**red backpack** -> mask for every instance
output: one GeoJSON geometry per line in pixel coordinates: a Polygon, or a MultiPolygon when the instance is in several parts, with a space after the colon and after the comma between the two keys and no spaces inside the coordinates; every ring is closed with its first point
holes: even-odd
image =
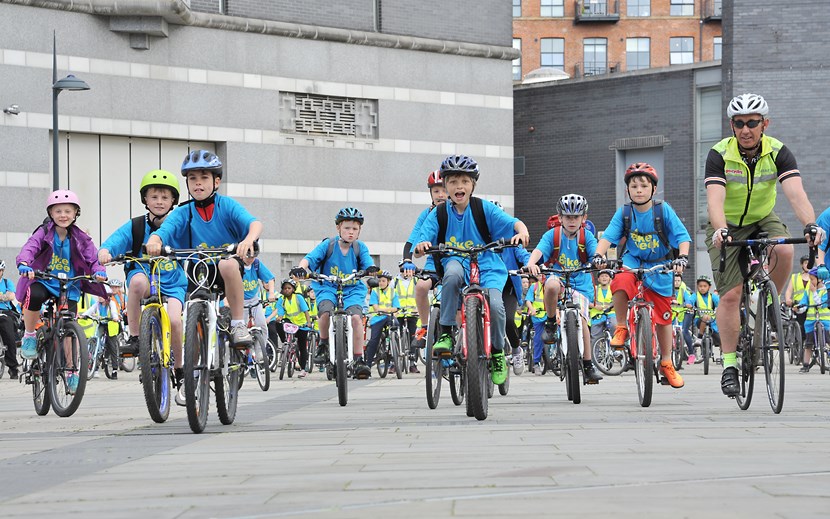
{"type": "MultiPolygon", "coordinates": [[[[549,230],[554,229],[553,240],[554,247],[550,258],[546,265],[552,265],[558,261],[560,254],[560,245],[562,237],[562,225],[558,213],[549,217],[547,224],[549,230]]],[[[588,263],[588,257],[586,245],[585,224],[583,221],[578,231],[578,253],[579,259],[582,264],[588,263]]]]}

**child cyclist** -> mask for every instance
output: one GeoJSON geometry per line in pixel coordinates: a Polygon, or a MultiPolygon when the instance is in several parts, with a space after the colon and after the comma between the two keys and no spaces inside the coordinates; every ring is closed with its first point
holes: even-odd
{"type": "MultiPolygon", "coordinates": [[[[244,266],[242,258],[255,254],[255,243],[262,231],[262,223],[255,219],[243,206],[233,199],[217,193],[223,174],[222,163],[216,155],[206,150],[190,152],[183,161],[181,172],[186,178],[188,190],[192,200],[176,208],[150,237],[146,245],[147,254],[157,256],[165,244],[175,248],[194,248],[201,245],[210,248],[222,247],[232,243],[237,243],[236,257],[221,260],[211,267],[219,271],[216,280],[226,296],[231,313],[231,342],[240,346],[249,346],[253,341],[244,321],[243,300],[244,296],[243,283],[244,266]]],[[[189,289],[196,288],[190,284],[189,289]]]]}
{"type": "MultiPolygon", "coordinates": [[[[378,280],[378,286],[371,289],[369,303],[371,308],[376,312],[394,312],[401,309],[399,298],[394,288],[391,283],[393,277],[391,273],[387,271],[380,272],[378,280]]],[[[368,321],[371,328],[371,336],[367,344],[366,360],[367,364],[371,367],[373,363],[382,332],[383,328],[391,323],[391,319],[397,319],[393,316],[376,314],[368,321]]],[[[395,367],[395,359],[393,359],[390,368],[390,372],[394,373],[395,367]]],[[[405,370],[407,366],[400,366],[397,368],[405,370]]]]}
{"type": "MultiPolygon", "coordinates": [[[[813,305],[813,308],[806,308],[805,328],[806,332],[802,366],[798,373],[808,373],[812,365],[817,361],[813,353],[816,343],[816,323],[820,320],[824,328],[825,341],[830,340],[830,308],[828,308],[828,292],[824,283],[819,280],[818,269],[814,267],[808,271],[809,277],[809,284],[802,297],[796,304],[804,306],[813,305]]],[[[823,355],[823,352],[816,352],[817,355],[823,355]]]]}
{"type": "MultiPolygon", "coordinates": [[[[355,208],[347,207],[340,210],[335,217],[337,236],[325,239],[303,258],[297,267],[291,270],[291,274],[303,280],[307,275],[307,269],[322,273],[344,277],[357,270],[364,270],[366,274],[373,275],[380,271],[374,264],[366,245],[358,240],[364,220],[363,214],[355,208]]],[[[367,286],[359,280],[353,280],[343,287],[345,311],[350,315],[353,336],[354,376],[359,379],[369,379],[371,372],[363,358],[364,343],[363,308],[367,293],[367,286]]],[[[329,321],[336,304],[336,289],[334,284],[329,282],[313,282],[312,286],[316,292],[318,304],[320,341],[314,360],[315,364],[328,362],[329,321]]]]}
{"type": "MultiPolygon", "coordinates": [[[[592,261],[597,266],[605,266],[605,255],[612,243],[620,244],[625,237],[624,251],[620,254],[623,265],[630,268],[648,268],[665,262],[671,258],[671,247],[678,247],[679,257],[671,262],[675,272],[681,273],[688,264],[688,255],[691,239],[681,220],[667,203],[661,201],[663,226],[669,243],[664,244],[655,225],[654,196],[658,181],[658,174],[652,166],[646,163],[634,163],[627,168],[624,178],[631,203],[630,220],[627,230],[624,215],[624,207],[617,210],[599,242],[592,261]]],[[[672,340],[671,307],[673,277],[670,272],[647,275],[644,280],[646,300],[654,303],[654,316],[661,353],[660,371],[674,388],[684,387],[683,379],[674,369],[671,359],[672,340]]],[[[628,301],[637,294],[635,275],[629,272],[621,272],[616,275],[611,285],[617,323],[611,346],[622,347],[629,335],[626,318],[628,301]]]]}
{"type": "MultiPolygon", "coordinates": [[[[56,279],[34,280],[34,270],[45,271],[54,275],[64,274],[68,277],[93,274],[98,281],[106,280],[106,272],[97,259],[97,250],[90,237],[75,224],[81,210],[78,196],[70,190],[56,190],[47,197],[46,209],[49,219],[37,228],[24,245],[16,259],[20,278],[16,291],[16,298],[22,302],[22,311],[25,331],[19,351],[24,359],[34,359],[37,355],[35,328],[40,316],[41,308],[48,298],[60,296],[60,285],[56,279]]],[[[73,282],[67,286],[67,298],[70,311],[77,312],[77,304],[82,291],[101,297],[106,297],[105,288],[99,284],[82,281],[79,285],[73,282]]],[[[77,372],[71,371],[67,377],[68,391],[73,392],[77,389],[79,380],[77,372]]]]}
{"type": "MultiPolygon", "coordinates": [[[[527,268],[532,275],[540,274],[539,260],[552,260],[554,269],[574,269],[583,266],[578,247],[584,245],[579,243],[580,228],[586,219],[588,204],[583,196],[576,194],[568,194],[561,197],[557,204],[557,211],[561,222],[560,243],[555,245],[556,228],[551,229],[546,232],[530,256],[527,268]],[[559,257],[550,257],[558,250],[559,257]]],[[[578,304],[583,321],[582,329],[583,343],[583,370],[588,383],[597,383],[603,378],[591,361],[589,305],[594,301],[594,288],[590,272],[582,272],[571,276],[571,282],[574,289],[573,302],[578,304]]],[[[546,316],[542,338],[542,342],[550,344],[555,342],[557,322],[559,318],[557,305],[564,288],[561,280],[555,275],[550,275],[545,284],[544,300],[546,316]]],[[[596,239],[591,231],[585,230],[585,258],[592,256],[597,246],[596,239]]]]}
{"type": "MultiPolygon", "coordinates": [[[[134,240],[133,221],[129,220],[104,241],[98,253],[98,259],[103,264],[109,263],[113,255],[139,253],[141,245],[147,242],[152,232],[157,229],[179,202],[179,181],[173,174],[164,170],[153,170],[144,175],[140,185],[140,200],[147,210],[141,234],[135,237],[136,242],[140,237],[142,243],[135,245],[134,240]]],[[[162,260],[159,265],[159,280],[162,293],[167,299],[167,307],[171,329],[171,344],[174,360],[174,375],[176,387],[182,392],[183,372],[182,339],[183,335],[182,312],[187,284],[187,279],[182,269],[174,261],[162,260]]],[[[141,300],[150,296],[149,268],[129,261],[125,266],[128,300],[127,298],[127,318],[129,338],[120,351],[123,356],[137,356],[139,352],[139,333],[141,306],[141,300]]],[[[183,399],[177,395],[177,402],[184,404],[183,399]]]]}
{"type": "Polygon", "coordinates": [[[269,324],[283,343],[286,341],[286,335],[282,325],[285,320],[301,327],[294,335],[299,355],[298,377],[303,379],[307,374],[305,368],[308,357],[307,343],[308,331],[312,326],[308,303],[304,297],[295,291],[298,284],[294,279],[284,278],[281,282],[281,296],[277,299],[275,312],[277,316],[272,320],[273,325],[269,324]]]}
{"type": "MultiPolygon", "coordinates": [[[[715,311],[719,303],[719,296],[710,292],[712,281],[707,275],[699,275],[696,281],[697,291],[694,295],[694,305],[697,310],[711,311],[715,311]]],[[[694,321],[695,337],[690,358],[689,364],[693,364],[697,360],[694,355],[694,349],[701,346],[705,323],[710,323],[713,341],[714,346],[720,346],[720,337],[718,331],[717,323],[714,318],[714,314],[702,313],[694,316],[694,321]]],[[[703,360],[703,352],[701,352],[700,362],[703,360]]]]}
{"type": "MultiPolygon", "coordinates": [[[[472,202],[482,209],[487,230],[492,240],[506,239],[515,244],[527,245],[529,238],[525,224],[496,207],[493,203],[472,197],[479,177],[478,164],[472,158],[462,155],[453,155],[446,158],[441,165],[440,174],[446,187],[449,202],[439,205],[428,214],[421,227],[414,253],[421,255],[434,244],[438,245],[439,236],[444,236],[444,244],[469,247],[484,245],[485,239],[478,227],[472,208],[472,202]],[[446,229],[440,229],[438,214],[440,210],[446,213],[446,229]]],[[[504,350],[506,318],[501,292],[507,280],[507,270],[500,256],[496,252],[488,251],[479,255],[480,285],[489,290],[491,329],[491,378],[496,385],[504,384],[507,374],[504,350]]],[[[452,350],[454,338],[452,328],[457,325],[457,315],[461,302],[461,293],[469,274],[469,262],[458,256],[441,257],[443,272],[440,318],[439,317],[440,335],[433,348],[438,354],[452,350]]]]}

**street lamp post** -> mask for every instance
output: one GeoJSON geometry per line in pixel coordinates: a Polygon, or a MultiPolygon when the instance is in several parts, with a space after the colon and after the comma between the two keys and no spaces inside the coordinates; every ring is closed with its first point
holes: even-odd
{"type": "Polygon", "coordinates": [[[90,89],[89,85],[82,80],[70,74],[58,81],[57,78],[57,68],[55,44],[55,37],[53,32],[53,74],[52,97],[53,131],[53,190],[59,190],[59,148],[58,125],[58,96],[62,90],[74,91],[90,89]]]}

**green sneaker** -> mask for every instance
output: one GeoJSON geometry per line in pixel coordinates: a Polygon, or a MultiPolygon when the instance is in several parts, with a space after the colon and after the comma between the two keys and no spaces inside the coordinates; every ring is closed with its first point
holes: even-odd
{"type": "Polygon", "coordinates": [[[439,355],[451,352],[453,345],[453,341],[451,333],[443,333],[436,342],[433,346],[433,355],[439,355]]]}
{"type": "Polygon", "coordinates": [[[495,385],[502,385],[506,381],[507,375],[507,368],[505,356],[503,351],[498,352],[494,352],[491,357],[491,363],[490,367],[492,380],[495,385]]]}

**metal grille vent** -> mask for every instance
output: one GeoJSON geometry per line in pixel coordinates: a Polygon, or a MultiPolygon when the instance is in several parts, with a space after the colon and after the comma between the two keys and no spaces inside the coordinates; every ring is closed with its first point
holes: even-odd
{"type": "Polygon", "coordinates": [[[373,100],[288,92],[281,92],[281,130],[285,132],[312,135],[351,137],[377,139],[377,101],[373,100]]]}

